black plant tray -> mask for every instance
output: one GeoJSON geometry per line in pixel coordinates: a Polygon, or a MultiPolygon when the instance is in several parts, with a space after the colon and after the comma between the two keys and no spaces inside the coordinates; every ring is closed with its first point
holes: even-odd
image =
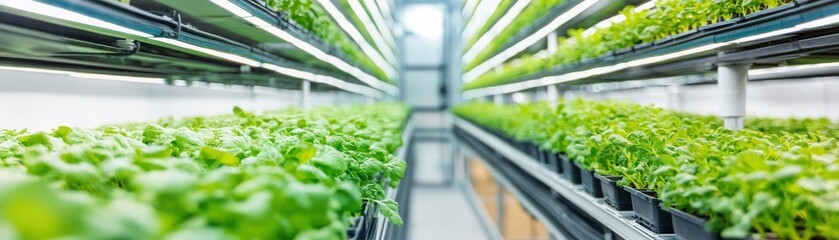
{"type": "Polygon", "coordinates": [[[545,162],[544,156],[542,154],[542,149],[539,149],[539,145],[534,144],[536,143],[531,142],[530,144],[530,148],[526,149],[528,150],[527,154],[534,159],[536,159],[536,162],[543,163],[545,162]]]}
{"type": "Polygon", "coordinates": [[[562,168],[562,174],[564,178],[568,180],[574,184],[579,184],[581,183],[580,168],[579,168],[568,158],[564,156],[561,156],[562,168]]]}
{"type": "Polygon", "coordinates": [[[717,240],[721,239],[719,234],[710,232],[705,230],[704,226],[708,219],[701,218],[674,208],[671,208],[667,210],[672,216],[673,229],[675,233],[675,238],[681,240],[717,240]]]}
{"type": "Polygon", "coordinates": [[[347,232],[349,240],[361,239],[365,239],[370,230],[374,224],[377,218],[378,210],[378,205],[364,201],[362,207],[361,211],[362,215],[354,220],[353,224],[350,227],[347,232]]]}
{"type": "Polygon", "coordinates": [[[594,173],[594,177],[600,180],[600,184],[603,195],[606,203],[615,209],[619,211],[631,211],[632,209],[631,195],[623,188],[617,185],[617,182],[621,180],[622,178],[618,176],[604,176],[594,173]]]}
{"type": "Polygon", "coordinates": [[[633,209],[635,221],[641,225],[649,229],[655,233],[673,233],[673,224],[671,218],[671,214],[663,210],[660,206],[661,202],[660,199],[656,198],[656,194],[654,191],[647,189],[637,189],[626,187],[624,187],[632,196],[631,200],[633,209]]]}
{"type": "Polygon", "coordinates": [[[360,216],[354,220],[352,225],[350,227],[347,232],[348,239],[359,239],[359,237],[363,232],[363,228],[365,224],[364,218],[366,218],[364,216],[360,216]]]}
{"type": "Polygon", "coordinates": [[[592,171],[587,170],[578,164],[576,162],[575,164],[580,170],[580,176],[584,191],[591,195],[592,197],[597,198],[602,198],[603,194],[601,184],[595,179],[592,171]]]}
{"type": "Polygon", "coordinates": [[[547,161],[546,166],[550,171],[557,173],[561,173],[561,167],[560,158],[558,154],[548,151],[546,151],[546,157],[547,161]]]}

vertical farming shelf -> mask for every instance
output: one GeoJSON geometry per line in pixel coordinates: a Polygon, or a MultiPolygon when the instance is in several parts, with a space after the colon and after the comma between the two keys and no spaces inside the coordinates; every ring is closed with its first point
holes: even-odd
{"type": "Polygon", "coordinates": [[[544,166],[527,154],[510,145],[501,139],[463,119],[457,118],[455,124],[458,139],[480,154],[488,164],[496,169],[492,176],[499,178],[511,179],[511,186],[520,189],[526,189],[524,196],[517,196],[520,200],[527,201],[531,199],[538,201],[531,201],[546,210],[546,224],[551,224],[565,235],[575,239],[610,239],[615,236],[624,239],[674,239],[673,234],[656,234],[646,229],[631,219],[631,211],[618,211],[611,208],[601,199],[596,199],[585,193],[581,185],[576,185],[563,178],[557,173],[544,166]],[[545,195],[549,196],[546,200],[545,195]]]}

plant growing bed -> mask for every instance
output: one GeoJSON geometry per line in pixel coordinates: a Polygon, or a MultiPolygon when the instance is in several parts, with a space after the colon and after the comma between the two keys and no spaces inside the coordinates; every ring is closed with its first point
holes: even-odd
{"type": "Polygon", "coordinates": [[[661,201],[655,196],[657,196],[655,192],[647,189],[637,189],[626,187],[624,188],[630,193],[632,197],[631,199],[633,211],[635,213],[634,218],[636,222],[656,233],[673,233],[673,224],[670,213],[665,211],[660,207],[661,201]]]}
{"type": "Polygon", "coordinates": [[[709,216],[709,230],[727,238],[747,238],[751,237],[789,239],[839,239],[839,229],[832,223],[839,222],[839,216],[823,200],[834,200],[838,178],[833,171],[839,152],[839,129],[830,119],[804,119],[748,118],[745,130],[733,131],[725,129],[718,117],[675,112],[653,107],[618,101],[592,101],[577,99],[558,102],[556,107],[540,102],[508,106],[497,106],[490,103],[471,103],[454,109],[458,115],[524,140],[528,140],[562,153],[559,159],[562,164],[563,177],[575,183],[582,182],[580,171],[575,162],[601,174],[619,177],[597,176],[607,203],[619,210],[635,209],[639,222],[659,232],[672,231],[672,222],[659,205],[664,202],[698,215],[709,216]],[[622,186],[652,190],[657,193],[631,195],[622,186]]]}

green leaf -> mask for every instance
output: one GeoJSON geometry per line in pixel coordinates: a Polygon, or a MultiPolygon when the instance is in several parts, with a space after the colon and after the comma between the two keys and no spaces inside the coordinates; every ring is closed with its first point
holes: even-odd
{"type": "Polygon", "coordinates": [[[403,226],[403,221],[399,215],[398,209],[400,204],[390,199],[386,199],[379,202],[380,206],[380,211],[384,216],[388,218],[389,221],[395,225],[399,226],[403,226]]]}
{"type": "Polygon", "coordinates": [[[204,146],[206,147],[202,147],[199,156],[200,159],[213,161],[229,166],[239,166],[239,159],[234,155],[228,152],[217,149],[210,147],[204,146]]]}

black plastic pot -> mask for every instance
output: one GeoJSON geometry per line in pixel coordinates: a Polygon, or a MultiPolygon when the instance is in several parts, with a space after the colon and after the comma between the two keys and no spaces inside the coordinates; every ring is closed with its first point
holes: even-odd
{"type": "Polygon", "coordinates": [[[679,210],[677,209],[671,208],[667,210],[672,216],[673,229],[675,233],[675,238],[681,240],[717,240],[722,238],[718,234],[706,231],[704,226],[707,220],[679,210]]]}
{"type": "Polygon", "coordinates": [[[347,232],[348,239],[352,240],[353,239],[359,239],[359,235],[362,234],[362,229],[365,224],[364,217],[365,216],[361,216],[361,217],[356,218],[352,225],[350,227],[347,232]]]}
{"type": "Polygon", "coordinates": [[[581,182],[580,170],[571,160],[564,156],[560,156],[562,164],[562,173],[564,178],[568,180],[574,184],[580,184],[581,182]]]}
{"type": "Polygon", "coordinates": [[[592,171],[587,170],[578,164],[574,163],[580,170],[580,176],[584,191],[591,195],[592,197],[597,198],[602,198],[603,196],[602,188],[599,182],[595,179],[592,171]]]}
{"type": "Polygon", "coordinates": [[[617,185],[617,182],[621,180],[622,178],[618,176],[603,176],[595,173],[594,177],[600,180],[601,189],[606,203],[615,209],[619,211],[628,211],[632,210],[631,195],[623,188],[617,185]]]}
{"type": "Polygon", "coordinates": [[[554,154],[548,150],[541,150],[540,148],[540,157],[541,161],[544,165],[548,165],[550,161],[550,155],[554,154]]]}
{"type": "Polygon", "coordinates": [[[530,148],[530,144],[529,142],[521,141],[515,141],[517,142],[516,146],[518,149],[520,151],[526,154],[530,154],[529,150],[530,148]]]}
{"type": "Polygon", "coordinates": [[[534,159],[538,162],[542,163],[543,161],[542,156],[542,152],[538,146],[539,145],[533,144],[535,143],[530,142],[528,148],[528,154],[534,159]]]}
{"type": "Polygon", "coordinates": [[[654,191],[647,189],[637,189],[626,187],[625,188],[631,195],[633,211],[635,214],[634,218],[636,222],[656,233],[673,233],[673,225],[670,213],[665,211],[660,207],[661,201],[656,197],[656,193],[654,191]]]}
{"type": "Polygon", "coordinates": [[[560,163],[558,154],[548,151],[547,152],[547,161],[546,166],[552,171],[556,173],[561,173],[560,163]]]}

